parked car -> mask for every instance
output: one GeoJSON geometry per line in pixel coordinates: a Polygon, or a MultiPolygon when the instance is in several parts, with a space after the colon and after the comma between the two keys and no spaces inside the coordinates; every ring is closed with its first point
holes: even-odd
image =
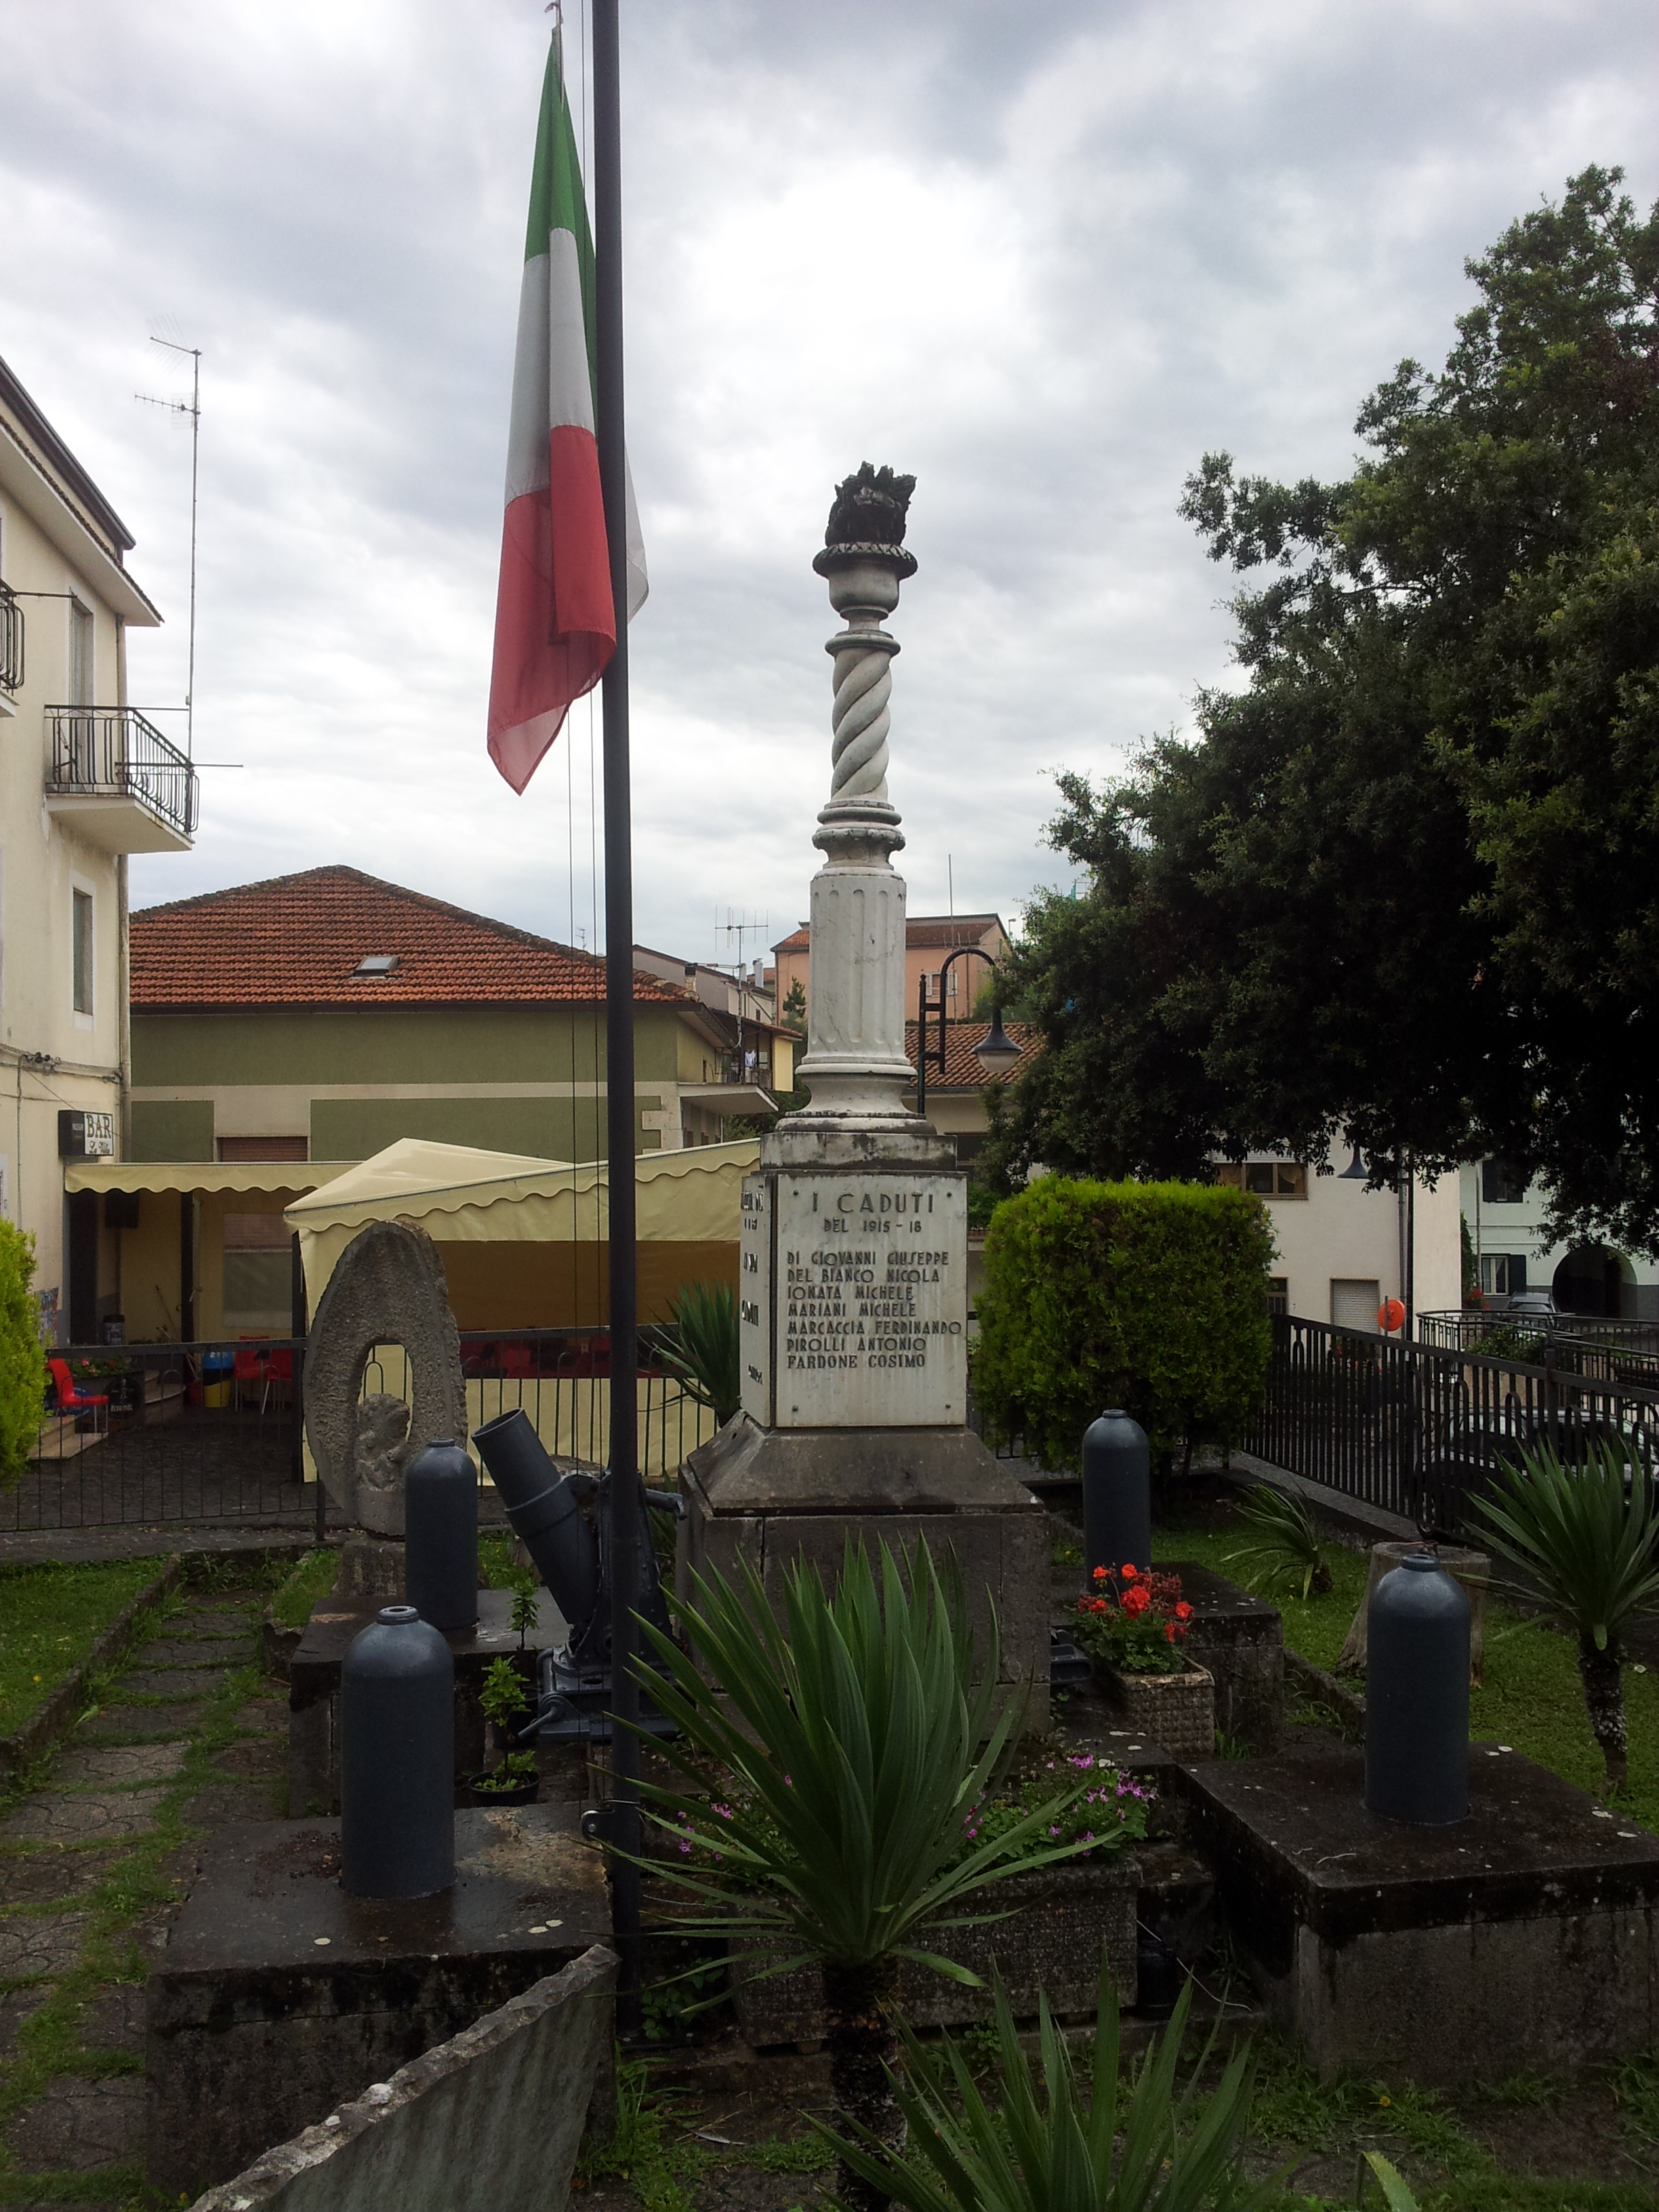
{"type": "Polygon", "coordinates": [[[1418,1516],[1420,1524],[1452,1534],[1464,1524],[1466,1498],[1487,1490],[1501,1474],[1519,1464],[1522,1451],[1548,1442],[1566,1466],[1583,1465],[1594,1444],[1611,1444],[1634,1466],[1646,1466],[1650,1476],[1659,1465],[1659,1436],[1648,1407],[1630,1411],[1621,1421],[1568,1407],[1553,1409],[1510,1400],[1498,1406],[1461,1403],[1431,1440],[1420,1477],[1418,1516]]]}
{"type": "Polygon", "coordinates": [[[1534,1322],[1547,1324],[1554,1322],[1559,1314],[1552,1290],[1540,1287],[1517,1291],[1510,1297],[1504,1310],[1504,1320],[1510,1322],[1534,1322]]]}

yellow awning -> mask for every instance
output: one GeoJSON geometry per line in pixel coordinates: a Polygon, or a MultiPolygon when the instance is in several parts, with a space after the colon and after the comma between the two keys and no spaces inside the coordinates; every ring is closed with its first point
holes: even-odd
{"type": "Polygon", "coordinates": [[[65,1168],[65,1189],[71,1193],[83,1191],[137,1193],[218,1193],[308,1191],[355,1170],[353,1162],[289,1161],[228,1162],[87,1162],[65,1168]]]}
{"type": "MultiPolygon", "coordinates": [[[[284,1218],[298,1233],[313,1311],[339,1257],[356,1231],[374,1220],[396,1218],[415,1222],[439,1243],[528,1243],[602,1245],[609,1235],[607,1170],[604,1163],[568,1164],[404,1139],[285,1208],[284,1218]]],[[[636,1237],[641,1244],[738,1244],[742,1181],[758,1162],[758,1142],[752,1140],[644,1154],[636,1158],[636,1237]]]]}

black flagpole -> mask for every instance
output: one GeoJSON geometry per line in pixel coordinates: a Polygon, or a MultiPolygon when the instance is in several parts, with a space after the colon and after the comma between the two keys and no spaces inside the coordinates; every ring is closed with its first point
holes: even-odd
{"type": "Polygon", "coordinates": [[[640,1849],[638,1739],[626,1723],[638,1720],[639,1691],[631,1670],[639,1640],[633,1610],[638,1588],[642,1502],[637,1469],[635,1054],[628,649],[618,0],[593,0],[593,56],[597,437],[617,641],[602,684],[606,956],[606,1117],[609,1201],[610,1426],[610,1545],[612,1572],[613,1792],[613,1922],[620,1962],[617,2029],[626,2039],[640,2028],[640,1870],[630,1856],[640,1849]]]}

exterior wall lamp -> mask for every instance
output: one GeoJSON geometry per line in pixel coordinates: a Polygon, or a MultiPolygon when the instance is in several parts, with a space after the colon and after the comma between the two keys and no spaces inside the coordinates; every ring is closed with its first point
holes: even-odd
{"type": "MultiPolygon", "coordinates": [[[[932,1064],[943,1077],[947,1066],[946,977],[954,963],[965,957],[978,958],[995,973],[999,964],[994,957],[977,946],[967,945],[950,953],[938,972],[939,994],[936,1000],[929,993],[927,975],[924,972],[919,980],[917,1074],[917,1114],[926,1115],[927,1072],[932,1064]],[[928,1044],[928,1016],[937,1012],[939,1037],[936,1048],[928,1044]]],[[[975,1056],[990,1078],[1004,1074],[1022,1058],[1022,1048],[1006,1036],[999,1007],[993,1006],[990,1026],[983,1040],[973,1048],[975,1056]]]]}

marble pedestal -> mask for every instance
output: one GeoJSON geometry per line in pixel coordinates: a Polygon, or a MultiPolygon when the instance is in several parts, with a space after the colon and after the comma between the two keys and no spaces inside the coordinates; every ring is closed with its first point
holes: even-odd
{"type": "Polygon", "coordinates": [[[680,1478],[686,1508],[677,1560],[678,1595],[688,1595],[690,1574],[716,1568],[731,1578],[740,1558],[747,1559],[780,1610],[784,1571],[799,1557],[813,1560],[831,1578],[839,1570],[848,1536],[897,1549],[924,1537],[937,1559],[953,1553],[963,1572],[970,1622],[980,1650],[987,1649],[994,1602],[1000,1638],[1000,1678],[1023,1692],[1024,1728],[1042,1732],[1048,1725],[1049,1525],[1041,1502],[965,1427],[768,1430],[741,1412],[687,1460],[680,1478]]]}

